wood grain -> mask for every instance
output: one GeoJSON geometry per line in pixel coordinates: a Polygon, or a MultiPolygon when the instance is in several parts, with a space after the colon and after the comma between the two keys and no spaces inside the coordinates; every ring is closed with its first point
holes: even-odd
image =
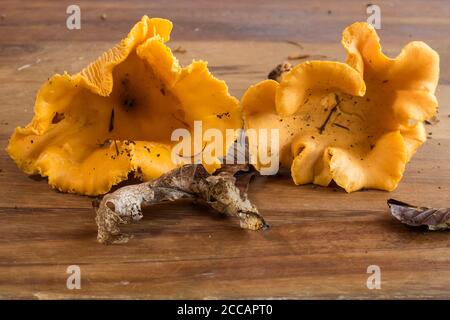
{"type": "Polygon", "coordinates": [[[387,212],[386,200],[391,197],[426,206],[450,206],[450,125],[449,4],[445,1],[408,1],[381,1],[382,27],[380,34],[386,52],[394,56],[405,43],[414,39],[424,40],[440,53],[441,59],[441,78],[438,94],[440,104],[439,123],[427,128],[433,135],[408,165],[403,181],[395,192],[367,191],[348,194],[336,187],[295,186],[286,173],[276,177],[259,177],[250,185],[250,196],[273,227],[263,233],[240,230],[236,221],[190,205],[162,205],[145,211],[144,221],[129,228],[136,236],[128,245],[104,246],[95,242],[96,231],[90,198],[60,193],[50,189],[44,179],[31,178],[20,172],[4,151],[8,138],[14,128],[31,120],[36,89],[54,72],[76,72],[125,35],[129,28],[144,14],[172,18],[175,26],[171,48],[182,47],[188,52],[177,55],[184,65],[196,57],[205,59],[216,76],[227,81],[232,94],[239,98],[248,86],[265,78],[271,68],[291,54],[327,55],[327,59],[343,60],[344,52],[339,43],[341,30],[351,22],[366,19],[364,1],[328,1],[314,2],[290,1],[228,1],[222,4],[209,1],[181,2],[177,1],[79,2],[82,12],[82,30],[70,31],[65,28],[66,8],[70,1],[44,1],[22,2],[3,0],[0,12],[0,231],[0,298],[332,298],[450,298],[450,238],[448,232],[428,232],[410,229],[394,221],[387,212]],[[66,289],[66,267],[73,264],[80,265],[82,274],[82,290],[66,289]],[[373,264],[381,266],[382,290],[367,290],[367,267],[373,264]],[[284,40],[300,41],[304,48],[300,49],[284,40]]]}

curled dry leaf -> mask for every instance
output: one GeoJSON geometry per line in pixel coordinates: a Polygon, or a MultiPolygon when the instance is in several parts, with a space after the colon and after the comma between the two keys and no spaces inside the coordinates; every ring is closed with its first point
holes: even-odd
{"type": "Polygon", "coordinates": [[[393,199],[389,199],[387,202],[390,209],[391,213],[395,218],[401,222],[410,226],[425,226],[432,230],[439,230],[448,229],[450,226],[450,208],[437,208],[419,207],[412,205],[393,199]]]}
{"type": "Polygon", "coordinates": [[[98,234],[97,238],[100,243],[126,243],[130,237],[120,231],[120,225],[138,221],[143,217],[141,209],[155,204],[182,199],[189,199],[202,202],[219,212],[239,218],[241,227],[252,230],[264,229],[268,227],[263,218],[259,213],[257,208],[248,200],[246,192],[241,191],[236,184],[236,174],[240,171],[246,171],[251,174],[247,165],[225,165],[213,174],[209,174],[202,165],[186,165],[168,172],[156,180],[140,184],[123,187],[112,193],[105,195],[100,202],[93,203],[96,213],[96,220],[98,228],[98,234]]]}
{"type": "Polygon", "coordinates": [[[288,62],[283,62],[283,63],[278,65],[268,74],[267,78],[276,81],[281,81],[283,75],[291,70],[292,70],[292,65],[288,62]]]}

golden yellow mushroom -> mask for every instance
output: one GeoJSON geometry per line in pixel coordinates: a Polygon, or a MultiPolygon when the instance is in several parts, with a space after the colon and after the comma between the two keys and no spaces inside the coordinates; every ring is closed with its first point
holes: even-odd
{"type": "Polygon", "coordinates": [[[300,64],[282,76],[280,83],[272,80],[263,81],[249,88],[242,98],[242,105],[247,128],[280,128],[280,161],[282,166],[289,168],[295,184],[314,183],[325,187],[333,180],[348,192],[369,188],[392,191],[396,188],[405,170],[405,166],[417,149],[427,139],[423,122],[435,114],[437,107],[435,92],[439,75],[439,55],[423,42],[410,42],[395,59],[390,59],[382,53],[379,39],[373,27],[365,23],[355,23],[344,30],[342,43],[347,50],[348,56],[346,63],[322,61],[311,61],[300,64]]]}
{"type": "MultiPolygon", "coordinates": [[[[107,51],[93,63],[75,75],[53,75],[39,90],[35,104],[35,114],[31,122],[25,128],[17,127],[10,140],[7,151],[21,169],[28,174],[38,174],[48,177],[49,184],[62,191],[90,195],[103,194],[110,190],[111,186],[127,178],[129,173],[133,172],[145,180],[158,177],[176,166],[171,159],[171,149],[176,142],[171,141],[171,133],[178,128],[184,128],[192,132],[194,120],[202,120],[203,129],[216,128],[224,132],[226,128],[242,128],[240,102],[228,94],[226,83],[213,77],[209,72],[205,62],[196,61],[183,69],[165,43],[169,38],[172,27],[171,21],[144,16],[118,45],[107,51]]],[[[229,146],[225,144],[216,154],[217,158],[224,155],[229,146]]],[[[212,171],[215,166],[207,166],[212,171]]]]}

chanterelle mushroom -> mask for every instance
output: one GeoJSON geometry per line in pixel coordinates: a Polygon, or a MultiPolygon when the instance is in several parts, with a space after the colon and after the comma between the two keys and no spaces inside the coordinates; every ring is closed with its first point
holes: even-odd
{"type": "MultiPolygon", "coordinates": [[[[36,98],[34,119],[25,127],[17,128],[11,138],[7,150],[10,155],[24,172],[48,177],[49,184],[62,191],[90,195],[103,194],[110,190],[111,186],[127,178],[130,171],[146,180],[156,178],[179,165],[172,162],[171,149],[176,142],[170,141],[173,129],[184,128],[192,132],[194,120],[202,120],[203,129],[215,128],[223,132],[228,128],[236,129],[242,126],[241,111],[238,100],[229,95],[226,83],[211,76],[204,61],[196,61],[183,69],[165,43],[169,38],[172,27],[170,20],[144,17],[132,29],[126,38],[76,75],[53,75],[40,89],[36,98]]],[[[229,146],[225,143],[222,150],[218,150],[215,155],[219,157],[224,155],[229,146]]],[[[214,165],[204,166],[214,170],[214,165]]]]}
{"type": "Polygon", "coordinates": [[[279,83],[272,80],[265,80],[249,88],[242,98],[242,102],[247,128],[280,128],[280,159],[282,166],[289,167],[295,184],[314,183],[325,187],[333,180],[349,193],[366,187],[391,191],[396,188],[403,174],[406,164],[418,148],[427,139],[423,122],[435,114],[437,107],[435,92],[439,75],[439,55],[423,42],[410,42],[395,59],[388,58],[382,52],[378,37],[373,27],[365,23],[355,23],[344,30],[342,42],[348,54],[346,63],[322,61],[311,61],[300,64],[284,75],[279,83]]]}

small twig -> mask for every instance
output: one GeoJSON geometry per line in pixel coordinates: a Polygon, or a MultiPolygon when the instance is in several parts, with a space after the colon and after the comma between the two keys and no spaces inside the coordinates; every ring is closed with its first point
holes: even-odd
{"type": "Polygon", "coordinates": [[[350,131],[351,130],[347,127],[338,123],[333,123],[333,127],[334,126],[350,131]]]}
{"type": "Polygon", "coordinates": [[[112,109],[110,116],[110,118],[108,132],[110,132],[114,130],[114,109],[112,109]]]}
{"type": "MultiPolygon", "coordinates": [[[[112,193],[105,195],[101,202],[93,202],[96,213],[96,221],[98,228],[98,241],[102,243],[123,243],[128,241],[131,236],[121,233],[120,224],[127,224],[138,221],[143,217],[141,209],[155,204],[182,199],[200,200],[219,212],[238,217],[242,228],[253,230],[266,229],[267,225],[255,206],[249,201],[245,192],[241,192],[236,185],[235,173],[243,169],[243,165],[233,166],[224,166],[212,175],[207,172],[202,165],[187,165],[175,169],[155,180],[140,184],[123,187],[112,193]]],[[[247,169],[249,165],[244,165],[247,169]]]]}
{"type": "Polygon", "coordinates": [[[119,156],[119,151],[116,140],[115,139],[113,140],[114,142],[116,154],[116,156],[119,156]]]}
{"type": "Polygon", "coordinates": [[[298,54],[294,55],[290,55],[286,58],[289,60],[299,60],[308,58],[311,56],[308,54],[298,54]]]}
{"type": "Polygon", "coordinates": [[[179,46],[172,51],[174,53],[185,53],[188,51],[180,46],[179,46]]]}
{"type": "Polygon", "coordinates": [[[291,40],[285,40],[284,42],[298,47],[298,48],[302,49],[304,48],[299,42],[291,40]]]}
{"type": "Polygon", "coordinates": [[[332,109],[329,113],[323,124],[318,128],[320,134],[322,134],[326,127],[332,115],[337,109],[341,101],[338,95],[336,93],[335,96],[336,102],[332,109]]]}
{"type": "Polygon", "coordinates": [[[189,128],[192,127],[188,124],[190,123],[188,123],[182,119],[181,119],[176,115],[173,113],[171,113],[171,114],[174,119],[178,121],[186,127],[184,128],[189,128]]]}
{"type": "Polygon", "coordinates": [[[178,153],[177,156],[184,159],[190,159],[192,160],[201,155],[204,151],[207,145],[207,143],[205,143],[202,148],[201,151],[193,155],[187,156],[182,155],[178,153]]]}

